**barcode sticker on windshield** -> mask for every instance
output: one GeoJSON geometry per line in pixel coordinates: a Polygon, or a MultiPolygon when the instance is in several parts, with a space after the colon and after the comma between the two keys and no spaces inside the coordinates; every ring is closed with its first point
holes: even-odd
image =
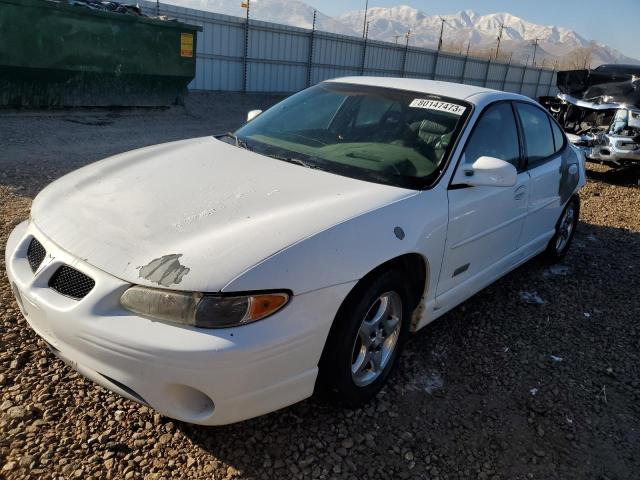
{"type": "Polygon", "coordinates": [[[466,109],[466,107],[456,104],[434,100],[426,99],[419,99],[417,98],[412,101],[409,106],[417,108],[422,108],[440,111],[450,113],[457,115],[462,115],[466,109]]]}

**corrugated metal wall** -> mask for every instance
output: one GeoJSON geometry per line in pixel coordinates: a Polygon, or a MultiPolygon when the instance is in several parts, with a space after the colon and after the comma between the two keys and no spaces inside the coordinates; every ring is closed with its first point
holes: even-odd
{"type": "MultiPolygon", "coordinates": [[[[252,20],[247,28],[246,19],[165,4],[160,4],[160,13],[184,22],[202,26],[204,31],[198,33],[196,75],[189,88],[197,90],[291,93],[326,79],[350,75],[392,76],[434,79],[470,84],[519,93],[533,97],[556,94],[555,71],[500,63],[426,49],[335,34],[252,20]]],[[[156,2],[143,1],[142,6],[147,13],[155,14],[156,2]]]]}

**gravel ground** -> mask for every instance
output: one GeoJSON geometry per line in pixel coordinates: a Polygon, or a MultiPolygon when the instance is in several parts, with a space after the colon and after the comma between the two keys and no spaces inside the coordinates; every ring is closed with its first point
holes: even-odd
{"type": "Polygon", "coordinates": [[[50,355],[20,315],[4,274],[4,244],[11,228],[27,217],[31,199],[43,186],[66,172],[109,155],[144,145],[229,130],[242,123],[245,111],[275,102],[275,97],[193,94],[185,106],[162,111],[109,111],[0,112],[0,474],[6,478],[259,478],[590,479],[640,479],[640,284],[640,190],[637,172],[614,172],[602,167],[591,167],[589,182],[582,194],[582,221],[565,264],[551,268],[534,259],[415,335],[409,343],[390,382],[375,401],[362,410],[345,411],[315,398],[260,418],[225,427],[201,427],[173,421],[87,381],[50,355]]]}

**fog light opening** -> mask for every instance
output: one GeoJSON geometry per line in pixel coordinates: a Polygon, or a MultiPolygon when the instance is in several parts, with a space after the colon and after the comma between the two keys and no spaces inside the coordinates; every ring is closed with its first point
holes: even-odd
{"type": "Polygon", "coordinates": [[[185,385],[175,384],[167,386],[166,391],[170,401],[176,410],[185,421],[192,421],[204,419],[212,415],[215,407],[212,399],[204,393],[194,388],[185,385]]]}

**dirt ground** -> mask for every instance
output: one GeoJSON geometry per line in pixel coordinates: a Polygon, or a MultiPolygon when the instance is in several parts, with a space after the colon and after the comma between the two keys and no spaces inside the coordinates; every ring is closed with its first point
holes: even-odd
{"type": "Polygon", "coordinates": [[[91,383],[54,358],[22,319],[5,278],[4,246],[11,228],[27,217],[32,197],[49,182],[78,167],[113,154],[149,144],[227,131],[241,124],[247,111],[274,103],[276,97],[200,94],[189,97],[186,106],[162,110],[0,112],[0,421],[0,478],[145,478],[255,478],[586,479],[640,479],[640,190],[637,171],[615,172],[591,165],[588,184],[582,192],[581,220],[573,247],[563,264],[551,268],[535,258],[412,337],[387,388],[365,409],[347,411],[314,398],[266,416],[227,427],[201,427],[170,420],[91,383]]]}

